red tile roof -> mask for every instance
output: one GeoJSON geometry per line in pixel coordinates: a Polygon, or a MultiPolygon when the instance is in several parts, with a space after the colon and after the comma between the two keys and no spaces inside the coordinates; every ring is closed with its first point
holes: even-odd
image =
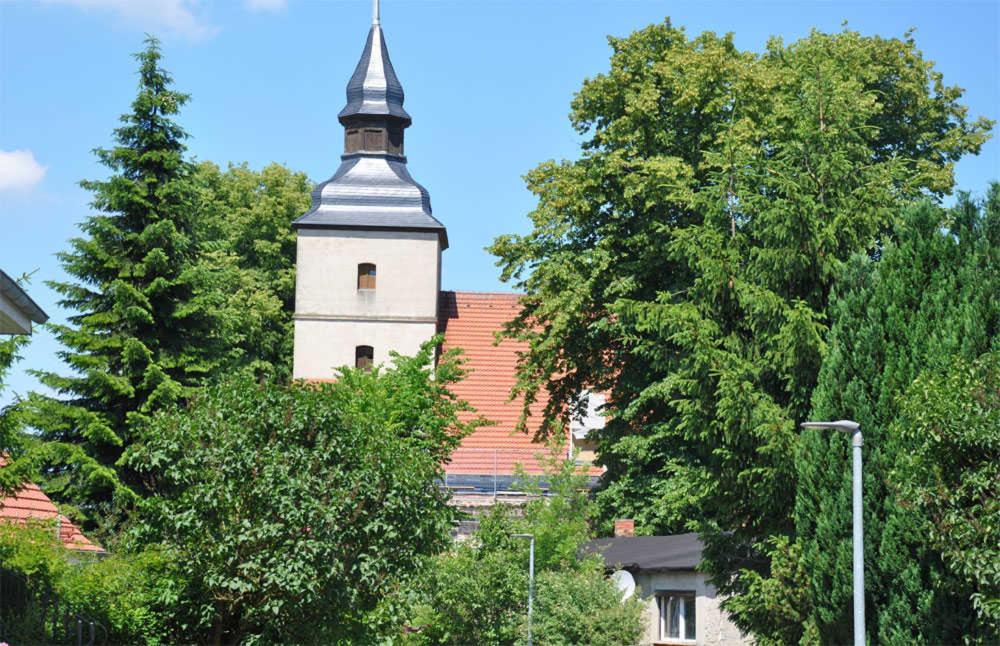
{"type": "MultiPolygon", "coordinates": [[[[496,346],[495,335],[505,323],[513,319],[521,308],[519,294],[441,291],[439,302],[439,329],[444,335],[444,349],[462,348],[468,375],[451,389],[455,395],[471,404],[477,412],[464,415],[467,420],[481,414],[496,424],[480,428],[463,440],[445,469],[448,474],[479,475],[513,475],[516,463],[521,463],[528,474],[541,474],[543,469],[535,457],[540,453],[549,453],[546,446],[531,439],[540,424],[542,411],[549,399],[543,391],[531,407],[527,434],[516,430],[524,399],[509,400],[516,379],[517,353],[527,349],[527,343],[506,339],[496,346]]],[[[590,475],[600,475],[601,468],[590,468],[590,475]]]]}
{"type": "MultiPolygon", "coordinates": [[[[67,548],[79,551],[94,552],[105,552],[102,548],[89,540],[71,520],[62,515],[44,492],[35,484],[27,483],[11,496],[0,498],[0,522],[24,525],[31,519],[42,521],[57,519],[60,539],[67,548]]],[[[0,469],[7,463],[4,458],[0,457],[0,469]]]]}

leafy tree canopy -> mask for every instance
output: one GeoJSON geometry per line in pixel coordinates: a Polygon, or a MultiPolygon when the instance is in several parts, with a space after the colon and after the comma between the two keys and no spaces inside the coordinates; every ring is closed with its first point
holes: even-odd
{"type": "Polygon", "coordinates": [[[96,212],[81,224],[83,233],[60,258],[72,281],[50,283],[64,297],[60,304],[73,312],[68,324],[51,326],[64,349],[59,354],[72,371],[68,376],[46,371],[37,375],[57,396],[33,395],[26,409],[26,418],[44,441],[15,464],[20,474],[44,467],[45,488],[56,500],[76,506],[88,530],[111,516],[124,504],[147,493],[142,479],[119,459],[156,411],[184,402],[214,377],[248,365],[258,375],[282,381],[290,378],[295,249],[292,220],[308,208],[309,183],[306,177],[273,163],[258,173],[241,164],[223,171],[209,162],[193,164],[185,159],[184,132],[174,119],[189,97],[172,89],[170,75],[162,69],[158,42],[150,37],[139,55],[139,93],[114,135],[115,147],[95,151],[111,174],[106,180],[82,182],[93,194],[96,212]]]}
{"type": "MultiPolygon", "coordinates": [[[[358,643],[379,634],[370,617],[386,597],[406,584],[425,558],[446,547],[454,512],[437,481],[443,476],[441,465],[471,425],[457,419],[465,404],[454,399],[447,387],[462,375],[454,354],[444,355],[435,368],[428,368],[435,348],[432,340],[414,358],[395,357],[395,366],[383,371],[344,370],[335,383],[279,385],[257,382],[245,375],[214,385],[194,397],[190,405],[157,415],[126,458],[154,495],[143,502],[131,539],[139,545],[159,544],[177,565],[187,586],[174,605],[177,640],[221,643],[273,641],[304,643],[358,643]]],[[[382,620],[392,618],[382,607],[382,620]]]]}
{"type": "Polygon", "coordinates": [[[584,138],[579,160],[543,163],[527,175],[528,186],[538,197],[530,234],[499,237],[491,247],[505,278],[525,293],[525,308],[506,333],[529,343],[516,386],[531,401],[540,388],[550,391],[549,419],[558,419],[563,406],[586,388],[609,392],[609,422],[598,434],[600,460],[608,468],[599,500],[606,522],[614,515],[635,517],[641,531],[667,533],[698,527],[709,540],[709,564],[723,592],[734,591],[732,573],[748,568],[767,574],[769,555],[755,547],[768,537],[792,533],[797,426],[806,416],[824,352],[830,288],[851,254],[878,249],[906,201],[951,190],[956,159],[979,150],[993,124],[968,118],[960,88],[947,86],[911,38],[868,37],[847,29],[835,34],[816,32],[790,45],[773,38],[761,54],[739,51],[730,35],[702,34],[692,38],[666,21],[611,42],[611,69],[585,82],[572,104],[572,123],[584,138]]]}
{"type": "MultiPolygon", "coordinates": [[[[603,563],[596,559],[579,559],[580,546],[589,538],[593,505],[588,497],[587,478],[572,461],[563,459],[565,449],[557,445],[549,456],[539,456],[546,466],[547,495],[532,498],[519,514],[506,505],[497,505],[481,516],[476,534],[434,560],[416,594],[408,644],[471,644],[511,645],[525,643],[528,581],[528,540],[518,535],[529,534],[535,537],[536,588],[532,637],[537,644],[637,644],[643,632],[643,605],[636,597],[623,603],[618,589],[604,577],[603,563]]],[[[523,476],[522,489],[540,494],[542,479],[523,476]]]]}

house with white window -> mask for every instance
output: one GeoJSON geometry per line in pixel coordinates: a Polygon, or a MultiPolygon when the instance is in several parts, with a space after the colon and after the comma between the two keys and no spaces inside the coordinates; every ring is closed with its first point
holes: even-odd
{"type": "Polygon", "coordinates": [[[583,548],[584,554],[600,555],[609,572],[625,571],[644,602],[646,607],[646,633],[642,643],[646,645],[735,646],[753,643],[730,620],[720,606],[721,600],[706,575],[696,569],[702,558],[703,544],[695,533],[660,536],[634,536],[634,523],[630,520],[618,520],[615,525],[615,537],[590,540],[583,548]]]}

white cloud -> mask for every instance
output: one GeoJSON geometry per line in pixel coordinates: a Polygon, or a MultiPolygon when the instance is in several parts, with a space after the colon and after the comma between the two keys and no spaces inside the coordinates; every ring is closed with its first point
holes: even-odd
{"type": "Polygon", "coordinates": [[[156,31],[161,29],[186,36],[193,39],[201,39],[214,35],[219,29],[206,23],[197,13],[198,0],[43,0],[48,3],[70,5],[86,10],[94,10],[105,11],[116,14],[123,19],[145,30],[156,31]]]}
{"type": "Polygon", "coordinates": [[[276,12],[284,10],[287,6],[287,0],[244,0],[244,5],[249,11],[268,12],[276,12]]]}
{"type": "Polygon", "coordinates": [[[28,190],[32,188],[41,181],[48,169],[36,161],[33,154],[30,150],[18,150],[8,151],[0,150],[0,192],[5,191],[28,190]]]}

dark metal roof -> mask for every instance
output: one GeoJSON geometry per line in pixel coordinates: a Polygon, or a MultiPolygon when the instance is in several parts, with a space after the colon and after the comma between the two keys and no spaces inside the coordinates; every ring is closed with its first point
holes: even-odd
{"type": "Polygon", "coordinates": [[[45,323],[49,317],[21,287],[17,283],[17,282],[0,269],[0,292],[12,301],[19,307],[32,322],[40,324],[45,323]]]}
{"type": "MultiPolygon", "coordinates": [[[[332,177],[314,187],[311,209],[293,223],[296,228],[414,231],[437,232],[443,249],[448,247],[447,233],[444,225],[433,217],[429,193],[409,175],[405,157],[387,152],[356,152],[343,155],[341,165],[332,177]]],[[[402,88],[391,64],[379,22],[379,7],[377,0],[373,4],[373,22],[363,54],[347,87],[348,103],[339,116],[343,123],[358,115],[388,115],[402,120],[405,127],[412,121],[402,106],[404,97],[402,88]]]]}
{"type": "Polygon", "coordinates": [[[383,154],[357,153],[343,156],[341,166],[330,179],[317,185],[312,194],[312,208],[293,223],[298,228],[314,228],[424,230],[437,232],[442,239],[442,248],[448,248],[445,226],[433,217],[428,192],[410,176],[404,158],[383,154]]]}
{"type": "Polygon", "coordinates": [[[357,115],[388,115],[399,118],[408,126],[411,122],[411,116],[403,109],[404,93],[390,60],[383,33],[379,24],[375,22],[370,29],[365,47],[355,70],[347,86],[347,104],[338,116],[342,123],[347,118],[357,115]]]}
{"type": "Polygon", "coordinates": [[[599,538],[586,542],[581,549],[581,553],[585,555],[595,554],[603,557],[606,567],[617,569],[640,570],[693,570],[700,563],[703,545],[696,532],[676,535],[599,538]]]}

